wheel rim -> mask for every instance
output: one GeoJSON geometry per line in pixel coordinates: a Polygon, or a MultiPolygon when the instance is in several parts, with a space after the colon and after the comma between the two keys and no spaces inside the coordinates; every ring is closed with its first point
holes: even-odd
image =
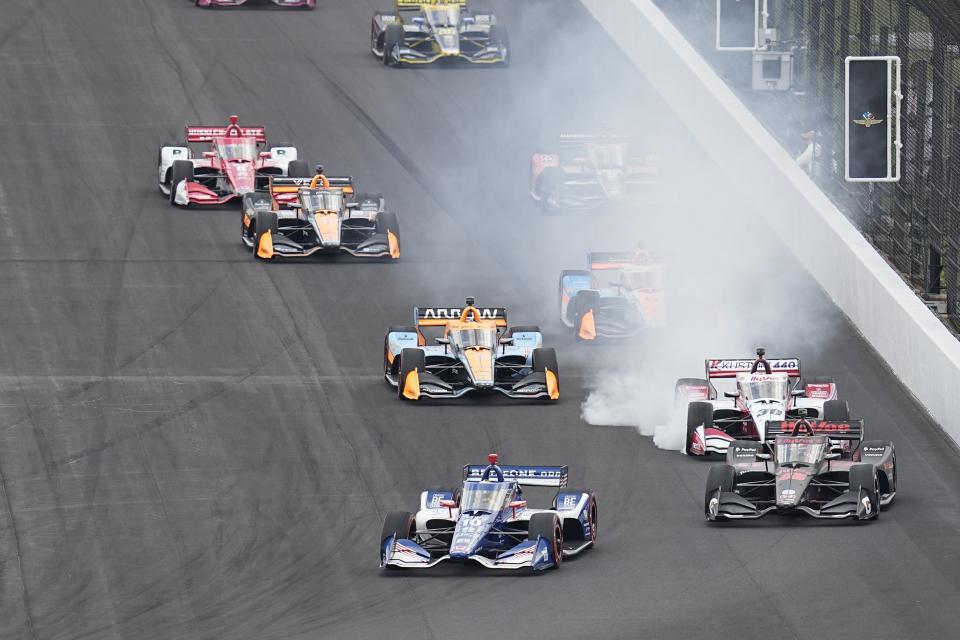
{"type": "Polygon", "coordinates": [[[556,560],[556,565],[559,566],[562,561],[562,528],[559,522],[555,522],[555,539],[554,543],[556,560]]]}

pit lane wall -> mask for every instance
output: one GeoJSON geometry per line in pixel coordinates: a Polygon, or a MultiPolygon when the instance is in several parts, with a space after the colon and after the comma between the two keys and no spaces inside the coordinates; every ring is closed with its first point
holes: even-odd
{"type": "Polygon", "coordinates": [[[748,182],[749,193],[759,203],[778,203],[764,210],[772,228],[787,246],[805,248],[797,254],[798,259],[953,440],[960,444],[960,344],[896,273],[755,118],[651,0],[580,0],[667,102],[733,184],[748,182]],[[724,151],[737,148],[734,156],[724,151]]]}

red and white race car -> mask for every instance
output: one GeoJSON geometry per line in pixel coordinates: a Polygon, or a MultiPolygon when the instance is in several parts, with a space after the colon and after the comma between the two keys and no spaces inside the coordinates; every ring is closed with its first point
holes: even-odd
{"type": "MultiPolygon", "coordinates": [[[[706,379],[682,378],[676,382],[675,397],[680,407],[686,402],[687,425],[684,451],[690,455],[725,454],[730,444],[736,440],[750,440],[764,442],[765,426],[768,422],[806,418],[832,422],[849,422],[849,409],[846,401],[837,400],[837,387],[833,378],[811,378],[801,384],[799,358],[765,359],[765,349],[757,349],[757,359],[710,359],[705,362],[706,379]],[[715,382],[722,387],[722,398],[717,388],[715,382]]],[[[845,443],[838,443],[841,450],[845,443]]]]}
{"type": "MultiPolygon", "coordinates": [[[[197,7],[223,7],[240,6],[245,4],[250,0],[194,0],[197,7]]],[[[270,0],[273,4],[284,7],[297,7],[311,9],[316,8],[316,0],[270,0]]]]}
{"type": "Polygon", "coordinates": [[[232,115],[228,126],[186,126],[185,143],[167,143],[160,146],[158,170],[159,188],[169,198],[172,205],[220,205],[249,193],[265,189],[270,176],[311,177],[307,162],[299,159],[297,149],[289,143],[267,145],[265,127],[240,127],[237,115],[232,115]],[[190,145],[209,144],[208,149],[197,154],[190,145]]]}

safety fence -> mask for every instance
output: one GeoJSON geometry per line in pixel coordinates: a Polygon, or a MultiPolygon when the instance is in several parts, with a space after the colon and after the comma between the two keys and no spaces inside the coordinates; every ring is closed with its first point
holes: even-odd
{"type": "Polygon", "coordinates": [[[755,90],[752,52],[716,51],[716,0],[654,0],[657,4],[782,144],[799,157],[804,151],[813,152],[813,160],[807,167],[811,176],[875,247],[946,322],[954,332],[960,331],[960,45],[960,4],[953,0],[768,0],[768,26],[775,28],[768,49],[792,52],[792,81],[790,90],[755,90]],[[897,55],[902,63],[902,178],[896,183],[849,183],[844,180],[844,59],[848,56],[897,55]]]}

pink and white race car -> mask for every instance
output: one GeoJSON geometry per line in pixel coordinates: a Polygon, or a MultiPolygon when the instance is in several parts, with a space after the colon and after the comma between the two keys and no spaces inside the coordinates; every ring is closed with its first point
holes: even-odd
{"type": "MultiPolygon", "coordinates": [[[[245,4],[250,0],[194,0],[197,7],[229,7],[240,6],[245,4]]],[[[312,9],[316,8],[316,4],[317,0],[268,0],[274,4],[283,7],[303,8],[312,9]]]]}
{"type": "MultiPolygon", "coordinates": [[[[705,361],[706,379],[682,378],[676,382],[675,397],[680,407],[686,402],[687,425],[684,451],[690,455],[725,454],[730,444],[736,440],[748,440],[764,442],[765,426],[768,422],[809,418],[832,423],[849,421],[849,409],[846,401],[837,400],[837,387],[833,378],[811,378],[801,383],[799,358],[765,359],[765,350],[757,348],[757,359],[710,359],[705,361]],[[716,385],[722,386],[722,397],[716,385]]],[[[842,449],[845,443],[841,442],[837,446],[842,449]]]]}
{"type": "Polygon", "coordinates": [[[185,143],[167,143],[160,146],[159,153],[158,178],[160,191],[168,196],[172,205],[221,205],[246,194],[265,189],[270,176],[310,178],[310,171],[307,162],[299,159],[296,147],[286,143],[267,145],[265,127],[240,127],[237,115],[232,115],[228,126],[186,126],[185,143]],[[191,145],[209,144],[208,150],[196,153],[191,145]]]}

